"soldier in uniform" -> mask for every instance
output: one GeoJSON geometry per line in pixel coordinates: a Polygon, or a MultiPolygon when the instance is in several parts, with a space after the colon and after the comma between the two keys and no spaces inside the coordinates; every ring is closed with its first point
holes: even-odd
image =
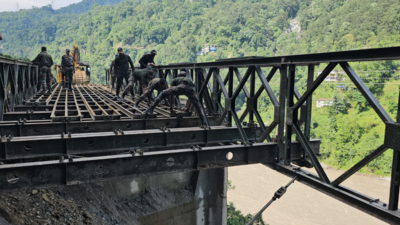
{"type": "Polygon", "coordinates": [[[39,65],[39,82],[42,90],[45,92],[47,86],[47,93],[51,93],[51,85],[50,81],[51,71],[50,67],[53,65],[53,60],[51,56],[47,52],[47,48],[43,46],[41,49],[41,53],[38,54],[36,58],[32,61],[34,65],[39,65]]]}
{"type": "Polygon", "coordinates": [[[115,84],[116,78],[114,69],[115,61],[114,59],[111,64],[110,69],[111,82],[112,89],[115,89],[115,84]]]}
{"type": "MultiPolygon", "coordinates": [[[[129,66],[130,65],[132,69],[133,72],[134,70],[134,66],[130,56],[124,53],[122,48],[118,48],[118,53],[115,57],[114,70],[115,75],[117,79],[116,94],[116,98],[120,97],[119,96],[119,94],[122,84],[123,80],[125,77],[127,83],[129,82],[129,78],[128,78],[130,73],[129,66]]],[[[131,92],[132,94],[133,92],[133,88],[131,92]]],[[[122,96],[121,99],[123,99],[122,96]]]]}
{"type": "MultiPolygon", "coordinates": [[[[146,98],[146,96],[149,101],[148,103],[150,106],[150,99],[152,94],[154,90],[158,90],[156,91],[160,92],[168,88],[168,85],[165,79],[161,78],[155,78],[151,80],[143,93],[139,98],[134,105],[134,108],[138,108],[138,104],[146,98]]],[[[167,102],[167,98],[165,98],[165,102],[167,102]]]]}
{"type": "Polygon", "coordinates": [[[62,56],[61,65],[63,77],[65,77],[65,89],[73,90],[72,87],[73,75],[74,71],[74,67],[73,58],[70,54],[70,50],[68,49],[67,48],[65,52],[66,54],[62,56]]]}
{"type": "Polygon", "coordinates": [[[207,125],[205,115],[203,111],[201,109],[200,104],[196,96],[194,85],[191,79],[186,77],[186,72],[182,71],[181,71],[177,78],[173,80],[170,88],[163,91],[161,93],[156,99],[152,106],[151,106],[144,112],[147,114],[153,114],[153,111],[156,106],[160,103],[162,99],[169,96],[170,98],[170,109],[171,113],[174,113],[173,108],[173,103],[172,99],[173,95],[186,95],[192,103],[194,106],[196,111],[200,118],[202,125],[207,125]]]}
{"type": "Polygon", "coordinates": [[[147,69],[138,69],[133,72],[130,76],[128,82],[129,80],[129,83],[124,92],[122,95],[120,100],[124,101],[124,97],[129,93],[127,92],[131,92],[132,98],[134,97],[133,88],[135,82],[139,80],[139,84],[142,89],[143,93],[144,92],[148,84],[148,80],[152,80],[154,77],[154,72],[149,68],[145,68],[147,69]]]}
{"type": "Polygon", "coordinates": [[[147,66],[152,66],[156,67],[157,66],[154,61],[154,57],[156,56],[157,52],[156,50],[152,50],[150,54],[147,54],[143,55],[139,61],[140,65],[140,68],[143,69],[147,68],[147,66]]]}

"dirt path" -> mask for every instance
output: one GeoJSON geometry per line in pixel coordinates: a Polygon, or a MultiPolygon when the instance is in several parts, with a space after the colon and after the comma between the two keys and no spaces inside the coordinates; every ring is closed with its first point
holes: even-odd
{"type": "MultiPolygon", "coordinates": [[[[380,225],[385,223],[371,216],[311,188],[300,183],[296,182],[288,189],[284,197],[274,202],[263,214],[263,219],[271,225],[318,225],[341,225],[345,224],[360,225],[380,225]]],[[[247,166],[235,167],[229,167],[229,178],[236,189],[228,191],[228,202],[232,202],[236,205],[237,209],[245,213],[255,214],[268,202],[279,187],[286,185],[291,179],[261,164],[247,166]]],[[[389,180],[381,179],[374,177],[364,176],[356,174],[343,184],[346,186],[353,189],[375,198],[379,198],[381,201],[388,202],[389,188],[389,180]]],[[[326,169],[328,177],[333,180],[344,172],[330,169],[326,169]]]]}

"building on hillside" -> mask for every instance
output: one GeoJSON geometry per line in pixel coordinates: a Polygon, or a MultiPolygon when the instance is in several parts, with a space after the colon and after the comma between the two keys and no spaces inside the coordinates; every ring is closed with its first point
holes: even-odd
{"type": "Polygon", "coordinates": [[[339,85],[338,87],[337,85],[337,90],[347,90],[348,89],[347,86],[343,85],[339,85]]]}
{"type": "Polygon", "coordinates": [[[212,52],[216,53],[216,52],[218,49],[219,48],[215,45],[210,45],[206,43],[204,44],[204,48],[201,49],[201,51],[197,52],[197,55],[204,55],[210,52],[212,52]]]}
{"type": "MultiPolygon", "coordinates": [[[[341,81],[345,80],[344,76],[342,76],[346,74],[342,71],[331,71],[331,73],[323,80],[327,81],[331,81],[335,82],[337,81],[341,81]]],[[[322,72],[323,71],[318,71],[318,75],[320,75],[322,72]]]]}
{"type": "Polygon", "coordinates": [[[316,107],[318,108],[323,107],[332,106],[333,104],[334,99],[320,98],[321,99],[317,99],[316,102],[316,107]]]}

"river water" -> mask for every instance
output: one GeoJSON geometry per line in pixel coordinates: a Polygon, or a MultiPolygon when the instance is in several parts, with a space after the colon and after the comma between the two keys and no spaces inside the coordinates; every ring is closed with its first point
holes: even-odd
{"type": "MultiPolygon", "coordinates": [[[[275,201],[263,214],[264,221],[271,225],[342,225],[346,224],[357,225],[375,225],[388,224],[367,214],[303,184],[296,182],[288,188],[286,193],[282,198],[275,201]]],[[[284,186],[292,179],[260,164],[244,166],[229,167],[228,174],[229,179],[236,188],[233,190],[228,190],[228,202],[233,202],[238,210],[246,214],[248,213],[255,214],[271,199],[274,194],[281,186],[284,186]]],[[[343,183],[343,185],[356,190],[362,193],[387,203],[389,194],[389,180],[376,177],[355,174],[343,183]]],[[[333,180],[342,174],[343,171],[325,168],[328,177],[333,180]]],[[[311,170],[316,173],[314,169],[311,170]]]]}

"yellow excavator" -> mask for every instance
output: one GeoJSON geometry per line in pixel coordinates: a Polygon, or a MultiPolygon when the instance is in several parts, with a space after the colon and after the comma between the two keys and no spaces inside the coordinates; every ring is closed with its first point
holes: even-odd
{"type": "MultiPolygon", "coordinates": [[[[71,54],[73,58],[74,68],[73,80],[73,84],[89,84],[90,82],[90,67],[89,63],[81,62],[80,59],[80,52],[78,46],[78,44],[75,44],[74,46],[71,54]]],[[[64,83],[65,80],[63,80],[62,71],[59,64],[58,66],[57,63],[54,67],[54,69],[57,73],[58,84],[59,83],[64,83]]]]}

